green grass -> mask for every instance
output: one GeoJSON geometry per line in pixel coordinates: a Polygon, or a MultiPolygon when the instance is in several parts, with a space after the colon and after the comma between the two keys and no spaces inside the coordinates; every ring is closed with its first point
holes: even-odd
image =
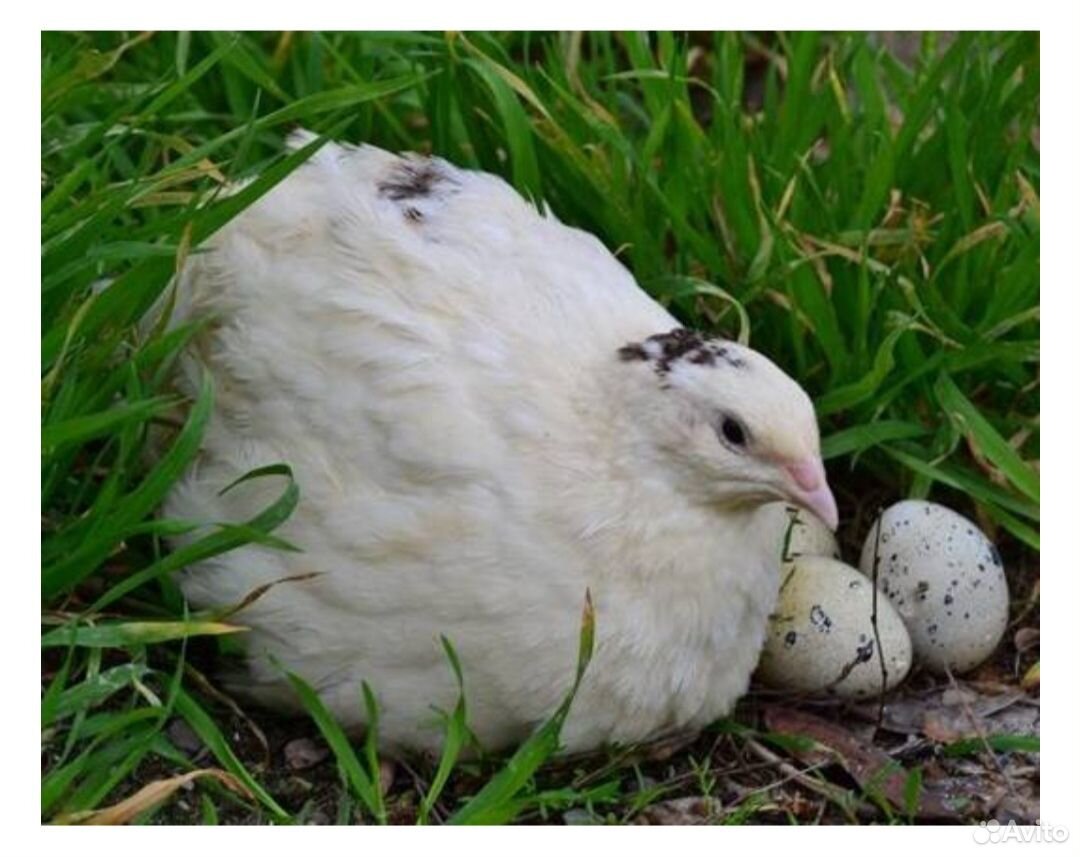
{"type": "MultiPolygon", "coordinates": [[[[133,791],[132,774],[149,769],[178,774],[193,768],[162,729],[172,717],[186,720],[232,780],[199,779],[204,821],[213,822],[223,807],[245,807],[265,821],[296,821],[233,750],[221,724],[223,710],[188,661],[188,649],[237,630],[226,616],[191,616],[169,574],[183,566],[254,540],[291,550],[272,533],[299,501],[286,464],[250,475],[280,485],[278,499],[249,522],[221,522],[184,550],[168,554],[162,539],[207,522],[159,520],[154,511],[197,451],[214,393],[207,385],[176,426],[169,371],[194,329],[136,331],[137,323],[188,253],[331,138],[437,153],[459,164],[499,173],[567,221],[598,234],[648,290],[690,325],[745,338],[800,379],[818,404],[832,479],[849,516],[905,496],[936,496],[978,519],[1017,551],[1038,551],[1039,124],[1038,34],[962,34],[948,45],[929,35],[907,66],[866,35],[740,34],[44,34],[42,36],[42,390],[43,819],[61,819],[109,805],[133,791]],[[297,123],[326,136],[286,157],[281,138],[297,123]],[[151,425],[166,429],[165,451],[152,463],[146,454],[151,425]],[[224,181],[260,176],[236,196],[219,197],[224,181]]],[[[456,796],[457,820],[499,820],[579,805],[606,818],[623,819],[618,765],[600,782],[578,774],[554,785],[534,776],[557,742],[557,726],[500,771],[445,759],[429,778],[439,789],[460,776],[477,797],[456,796]]],[[[331,739],[362,815],[385,815],[370,757],[331,739]]],[[[458,747],[467,742],[464,701],[446,726],[458,747]]],[[[430,819],[434,797],[416,815],[430,819]]]]}

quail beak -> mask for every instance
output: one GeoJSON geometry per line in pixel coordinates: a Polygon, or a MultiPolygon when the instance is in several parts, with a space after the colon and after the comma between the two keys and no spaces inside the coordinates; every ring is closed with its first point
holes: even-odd
{"type": "Polygon", "coordinates": [[[819,457],[793,462],[787,462],[784,467],[790,479],[790,497],[792,501],[817,515],[834,532],[838,525],[838,511],[835,499],[829,487],[823,463],[819,457]]]}

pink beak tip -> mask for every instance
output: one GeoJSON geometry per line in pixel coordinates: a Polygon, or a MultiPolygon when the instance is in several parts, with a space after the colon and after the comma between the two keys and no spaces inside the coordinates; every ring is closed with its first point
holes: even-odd
{"type": "Polygon", "coordinates": [[[839,519],[836,501],[829,487],[823,464],[819,458],[815,458],[787,464],[786,468],[796,486],[794,499],[809,510],[813,512],[834,532],[838,527],[839,519]]]}

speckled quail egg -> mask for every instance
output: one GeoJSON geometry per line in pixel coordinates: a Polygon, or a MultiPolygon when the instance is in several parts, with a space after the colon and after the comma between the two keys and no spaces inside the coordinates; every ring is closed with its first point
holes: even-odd
{"type": "Polygon", "coordinates": [[[790,526],[791,533],[783,559],[786,566],[792,560],[801,556],[826,556],[840,560],[840,553],[837,541],[833,533],[823,521],[811,512],[795,507],[783,502],[765,504],[760,514],[764,516],[763,526],[768,526],[777,533],[778,543],[778,557],[783,552],[785,536],[790,526]]]}
{"type": "Polygon", "coordinates": [[[847,697],[867,697],[895,686],[908,672],[912,659],[912,645],[902,619],[886,598],[877,599],[877,625],[881,648],[879,655],[872,619],[874,597],[872,584],[855,569],[830,557],[802,556],[785,567],[776,608],[771,618],[757,674],[766,683],[782,689],[815,692],[824,691],[847,697]],[[886,669],[886,686],[882,686],[882,655],[886,669]]]}
{"type": "Polygon", "coordinates": [[[877,585],[890,600],[908,625],[917,660],[937,673],[966,671],[978,665],[992,653],[1007,627],[1009,595],[1003,565],[995,547],[974,523],[948,508],[926,501],[908,500],[890,506],[874,524],[864,544],[860,560],[860,571],[872,578],[875,550],[879,559],[877,585]]]}

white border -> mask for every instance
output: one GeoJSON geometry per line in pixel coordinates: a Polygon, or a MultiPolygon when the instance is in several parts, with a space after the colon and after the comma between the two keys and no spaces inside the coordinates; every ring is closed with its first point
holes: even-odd
{"type": "Polygon", "coordinates": [[[182,3],[147,3],[136,0],[84,3],[73,0],[55,0],[33,10],[39,29],[231,29],[254,30],[310,29],[338,30],[479,29],[541,30],[548,29],[853,30],[1006,30],[1041,29],[1049,21],[1065,17],[1047,2],[1018,3],[995,0],[974,4],[936,0],[907,0],[901,5],[838,0],[770,0],[754,3],[646,2],[592,3],[575,0],[545,0],[533,3],[514,3],[503,0],[415,0],[399,3],[372,3],[317,0],[280,6],[188,0],[182,3]]]}
{"type": "Polygon", "coordinates": [[[1080,641],[1078,562],[1071,536],[1077,532],[1077,490],[1080,485],[1080,397],[1077,393],[1080,364],[1080,286],[1076,253],[1080,240],[1080,11],[1074,3],[1026,2],[947,3],[940,0],[908,0],[900,5],[858,2],[686,3],[621,4],[617,15],[597,4],[549,0],[524,7],[511,2],[301,3],[285,9],[195,0],[165,4],[50,1],[17,8],[1,57],[8,89],[4,160],[9,187],[2,206],[9,266],[2,277],[10,312],[0,365],[9,417],[3,517],[15,547],[6,552],[4,647],[10,684],[2,731],[8,764],[0,783],[10,853],[71,853],[114,856],[122,853],[187,854],[199,847],[225,854],[243,843],[262,855],[294,854],[298,845],[334,848],[414,848],[549,855],[551,847],[614,848],[632,855],[674,845],[698,853],[760,853],[785,848],[813,853],[910,856],[915,848],[953,855],[986,852],[974,844],[971,828],[835,828],[493,829],[484,831],[261,828],[88,830],[40,828],[36,768],[38,671],[26,651],[36,632],[38,545],[29,497],[39,477],[31,450],[38,445],[38,380],[30,370],[40,342],[25,319],[40,315],[35,282],[40,280],[37,225],[31,214],[38,189],[39,138],[31,131],[39,122],[39,29],[410,29],[677,28],[700,29],[1038,29],[1042,31],[1042,207],[1047,213],[1042,254],[1048,287],[1045,291],[1043,460],[1048,462],[1043,503],[1043,557],[1047,559],[1041,646],[1048,679],[1043,688],[1042,816],[1046,822],[1068,826],[1071,840],[1050,853],[1080,853],[1080,743],[1080,685],[1077,681],[1080,641]]]}

